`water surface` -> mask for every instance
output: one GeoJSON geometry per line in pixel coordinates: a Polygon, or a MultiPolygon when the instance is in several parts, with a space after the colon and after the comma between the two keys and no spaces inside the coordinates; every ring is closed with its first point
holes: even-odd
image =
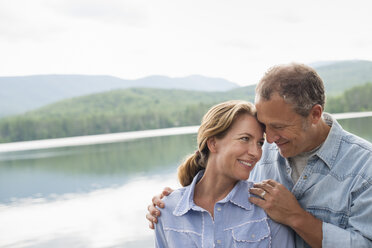
{"type": "MultiPolygon", "coordinates": [[[[186,154],[194,152],[196,145],[196,134],[141,139],[117,143],[60,148],[0,153],[0,247],[16,248],[21,247],[69,247],[73,248],[84,247],[100,248],[125,247],[153,247],[153,233],[149,228],[145,218],[146,208],[154,194],[158,194],[164,186],[179,187],[176,178],[177,166],[186,154]]],[[[339,123],[346,129],[372,142],[372,117],[365,118],[340,120],[339,123]]]]}

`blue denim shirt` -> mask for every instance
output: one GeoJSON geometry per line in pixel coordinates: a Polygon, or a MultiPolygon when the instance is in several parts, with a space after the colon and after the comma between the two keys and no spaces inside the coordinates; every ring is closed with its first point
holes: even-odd
{"type": "Polygon", "coordinates": [[[248,190],[254,183],[246,181],[239,181],[228,195],[222,200],[215,204],[214,211],[214,220],[209,213],[209,212],[198,206],[193,202],[194,189],[197,182],[202,176],[205,171],[200,171],[189,186],[177,190],[164,199],[165,209],[161,209],[161,218],[158,218],[158,222],[155,226],[155,237],[156,247],[171,247],[184,248],[201,247],[205,248],[216,247],[281,247],[289,248],[294,247],[294,234],[292,230],[271,220],[262,209],[250,203],[247,199],[250,195],[248,190]]]}
{"type": "MultiPolygon", "coordinates": [[[[263,156],[252,172],[250,179],[256,181],[260,181],[271,178],[285,185],[294,195],[302,207],[317,218],[323,221],[322,228],[323,236],[322,247],[372,247],[372,144],[358,137],[343,130],[336,120],[332,119],[332,126],[326,140],[318,151],[309,159],[308,163],[296,184],[294,185],[290,175],[291,169],[287,160],[281,156],[275,144],[265,144],[263,148],[263,156]]],[[[310,247],[297,234],[296,239],[296,247],[310,247]]],[[[329,114],[324,114],[323,118],[332,118],[329,114]]]]}

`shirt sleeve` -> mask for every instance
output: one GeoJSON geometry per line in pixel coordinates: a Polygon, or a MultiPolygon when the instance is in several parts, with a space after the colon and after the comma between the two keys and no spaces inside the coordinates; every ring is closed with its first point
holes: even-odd
{"type": "Polygon", "coordinates": [[[347,248],[356,247],[372,247],[372,230],[371,226],[372,220],[372,186],[368,185],[364,185],[360,188],[364,189],[362,193],[356,191],[354,195],[359,195],[351,202],[352,206],[350,210],[350,216],[348,222],[348,226],[344,229],[335,225],[329,223],[323,222],[322,229],[323,233],[323,237],[322,246],[326,248],[335,247],[343,247],[347,248]]]}
{"type": "Polygon", "coordinates": [[[158,248],[168,248],[168,245],[166,240],[164,231],[163,226],[161,219],[162,218],[158,218],[158,223],[155,224],[155,247],[158,248]]]}
{"type": "Polygon", "coordinates": [[[270,219],[269,222],[271,233],[271,247],[274,248],[280,248],[284,247],[289,248],[294,248],[295,246],[294,238],[294,234],[293,230],[288,227],[284,225],[282,225],[270,219]]]}

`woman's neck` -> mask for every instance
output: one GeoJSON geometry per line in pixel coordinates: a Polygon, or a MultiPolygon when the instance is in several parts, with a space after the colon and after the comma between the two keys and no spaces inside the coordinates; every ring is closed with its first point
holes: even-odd
{"type": "Polygon", "coordinates": [[[206,167],[207,168],[203,176],[197,184],[196,184],[194,192],[194,200],[195,204],[205,209],[210,213],[212,217],[214,216],[213,212],[215,204],[219,201],[225,198],[234,187],[237,181],[222,174],[217,171],[212,165],[206,167]]]}

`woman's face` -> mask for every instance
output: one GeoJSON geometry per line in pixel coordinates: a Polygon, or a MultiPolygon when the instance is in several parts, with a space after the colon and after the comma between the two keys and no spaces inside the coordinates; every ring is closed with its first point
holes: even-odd
{"type": "Polygon", "coordinates": [[[263,130],[256,118],[248,114],[243,114],[237,118],[226,135],[221,139],[215,138],[214,140],[216,149],[214,153],[216,157],[215,164],[216,162],[216,168],[226,176],[234,180],[244,180],[248,179],[249,175],[257,161],[261,158],[262,152],[262,146],[264,142],[263,130]]]}

